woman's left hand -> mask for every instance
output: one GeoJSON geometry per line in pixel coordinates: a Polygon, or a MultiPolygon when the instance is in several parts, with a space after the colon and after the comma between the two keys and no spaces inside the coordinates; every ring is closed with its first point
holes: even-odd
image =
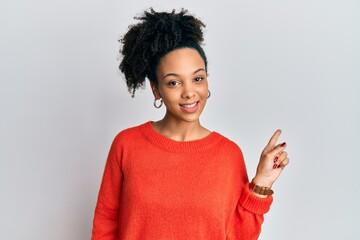
{"type": "Polygon", "coordinates": [[[258,185],[271,188],[273,184],[279,176],[285,167],[289,164],[289,159],[286,152],[284,151],[287,146],[288,145],[284,142],[280,144],[276,145],[278,139],[281,134],[281,130],[277,130],[270,139],[268,143],[262,152],[260,158],[255,177],[254,176],[253,182],[258,185]]]}

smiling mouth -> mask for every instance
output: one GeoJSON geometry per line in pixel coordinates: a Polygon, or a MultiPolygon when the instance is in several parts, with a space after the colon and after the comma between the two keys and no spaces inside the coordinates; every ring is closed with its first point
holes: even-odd
{"type": "Polygon", "coordinates": [[[188,109],[194,108],[199,102],[198,100],[197,102],[195,102],[191,104],[180,104],[181,107],[188,109]]]}

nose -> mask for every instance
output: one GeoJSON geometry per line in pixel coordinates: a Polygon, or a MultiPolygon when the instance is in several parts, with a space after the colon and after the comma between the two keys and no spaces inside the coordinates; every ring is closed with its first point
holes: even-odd
{"type": "Polygon", "coordinates": [[[190,99],[195,96],[195,92],[196,92],[194,87],[192,83],[184,83],[183,86],[181,97],[186,99],[190,99]]]}

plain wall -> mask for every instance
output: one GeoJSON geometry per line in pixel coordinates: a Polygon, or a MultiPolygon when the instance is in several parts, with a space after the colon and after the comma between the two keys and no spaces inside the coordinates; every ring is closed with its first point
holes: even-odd
{"type": "Polygon", "coordinates": [[[127,91],[122,74],[118,71],[119,57],[119,39],[126,31],[128,25],[135,23],[133,16],[152,6],[157,10],[187,9],[206,23],[205,48],[209,61],[209,84],[212,95],[201,118],[203,125],[224,135],[238,143],[243,150],[250,178],[254,176],[260,153],[274,131],[279,127],[284,131],[280,141],[286,141],[291,162],[273,187],[275,192],[273,205],[266,216],[260,239],[294,240],[299,239],[356,239],[360,234],[359,224],[360,204],[359,177],[360,117],[360,2],[344,0],[264,1],[188,1],[152,1],[34,0],[1,0],[0,7],[0,239],[57,240],[71,239],[78,240],[90,238],[94,210],[107,153],[114,136],[123,129],[151,120],[158,120],[164,115],[164,109],[157,110],[153,106],[153,98],[149,87],[136,93],[134,100],[127,91]]]}

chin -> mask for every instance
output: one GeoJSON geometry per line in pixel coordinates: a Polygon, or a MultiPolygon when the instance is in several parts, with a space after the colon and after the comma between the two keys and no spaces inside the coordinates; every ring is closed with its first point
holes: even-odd
{"type": "Polygon", "coordinates": [[[196,114],[195,116],[186,116],[181,118],[182,121],[189,123],[198,122],[200,118],[200,114],[196,114]]]}

